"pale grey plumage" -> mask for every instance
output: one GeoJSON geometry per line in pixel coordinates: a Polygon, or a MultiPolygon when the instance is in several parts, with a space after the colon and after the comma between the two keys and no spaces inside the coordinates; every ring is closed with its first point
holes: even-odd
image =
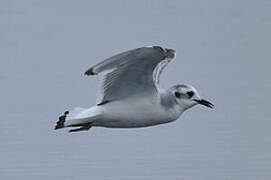
{"type": "Polygon", "coordinates": [[[100,73],[104,75],[101,86],[99,96],[98,94],[97,104],[102,104],[106,102],[117,100],[138,94],[153,95],[157,94],[157,86],[159,82],[160,73],[169,62],[171,58],[166,58],[166,51],[159,47],[142,47],[119,54],[109,58],[87,70],[85,74],[91,75],[100,74],[100,73]]]}
{"type": "Polygon", "coordinates": [[[194,87],[187,85],[176,85],[167,90],[160,89],[159,84],[160,75],[166,66],[175,56],[175,51],[171,49],[164,49],[158,46],[144,47],[124,52],[109,58],[99,63],[88,69],[85,73],[87,75],[103,75],[102,83],[97,101],[97,105],[87,109],[79,108],[75,108],[74,110],[65,112],[62,116],[60,116],[55,129],[66,127],[81,127],[76,129],[73,129],[69,132],[83,131],[87,130],[93,126],[98,126],[114,128],[131,128],[151,126],[175,121],[185,110],[192,107],[197,104],[201,104],[211,108],[213,105],[209,102],[201,98],[194,87]]]}

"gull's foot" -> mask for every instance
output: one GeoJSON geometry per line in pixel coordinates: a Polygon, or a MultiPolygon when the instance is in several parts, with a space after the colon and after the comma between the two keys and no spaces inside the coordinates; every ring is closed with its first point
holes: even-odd
{"type": "Polygon", "coordinates": [[[87,123],[89,124],[85,124],[83,125],[79,128],[69,130],[69,132],[76,132],[83,131],[87,131],[92,127],[92,123],[87,123]]]}

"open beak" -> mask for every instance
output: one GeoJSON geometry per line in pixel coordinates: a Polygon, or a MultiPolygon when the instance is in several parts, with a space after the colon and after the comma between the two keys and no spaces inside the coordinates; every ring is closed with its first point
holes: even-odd
{"type": "Polygon", "coordinates": [[[202,99],[200,100],[195,100],[197,103],[205,106],[211,108],[212,108],[215,106],[210,102],[206,100],[202,99]]]}

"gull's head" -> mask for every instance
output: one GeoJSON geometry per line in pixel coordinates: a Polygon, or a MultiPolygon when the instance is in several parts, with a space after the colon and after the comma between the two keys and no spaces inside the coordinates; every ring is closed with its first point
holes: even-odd
{"type": "Polygon", "coordinates": [[[190,108],[198,104],[203,105],[210,108],[213,108],[214,106],[212,103],[200,97],[199,93],[197,91],[193,86],[187,85],[181,84],[183,85],[176,85],[174,86],[170,89],[174,96],[178,104],[179,105],[185,110],[190,108]]]}

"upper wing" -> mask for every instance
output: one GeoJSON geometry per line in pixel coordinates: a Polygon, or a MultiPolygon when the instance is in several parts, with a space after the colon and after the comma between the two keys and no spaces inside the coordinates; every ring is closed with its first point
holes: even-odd
{"type": "Polygon", "coordinates": [[[175,55],[175,51],[168,49],[164,49],[158,46],[153,47],[145,47],[139,48],[122,53],[109,58],[88,69],[84,74],[89,75],[104,74],[102,82],[102,86],[97,100],[97,104],[101,104],[109,101],[118,100],[128,97],[140,94],[141,96],[148,95],[157,95],[157,86],[159,82],[159,79],[161,72],[171,59],[173,59],[175,55]]]}

